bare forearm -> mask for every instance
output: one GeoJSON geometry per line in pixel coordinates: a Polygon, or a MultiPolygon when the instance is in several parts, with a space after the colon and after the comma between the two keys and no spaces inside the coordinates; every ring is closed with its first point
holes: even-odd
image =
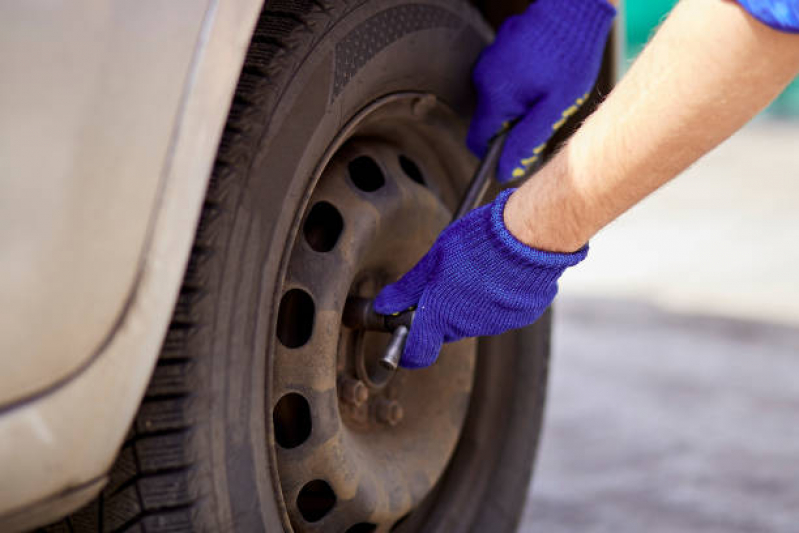
{"type": "Polygon", "coordinates": [[[534,247],[553,251],[568,252],[577,249],[600,229],[647,195],[674,177],[737,130],[770,102],[799,71],[799,37],[775,31],[749,17],[735,2],[721,0],[682,0],[624,79],[554,160],[514,194],[505,211],[506,225],[519,239],[534,247]]]}

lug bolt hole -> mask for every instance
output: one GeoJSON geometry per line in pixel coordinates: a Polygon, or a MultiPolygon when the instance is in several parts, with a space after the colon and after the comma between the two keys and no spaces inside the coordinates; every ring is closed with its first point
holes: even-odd
{"type": "Polygon", "coordinates": [[[426,186],[426,183],[423,175],[421,171],[414,161],[403,155],[400,155],[398,159],[401,167],[403,171],[408,177],[419,185],[426,186]]]}
{"type": "Polygon", "coordinates": [[[299,446],[307,440],[311,433],[312,423],[310,407],[306,398],[297,393],[288,393],[280,399],[273,410],[273,419],[275,439],[282,448],[289,449],[299,446]]]}
{"type": "Polygon", "coordinates": [[[278,338],[283,345],[289,348],[298,348],[307,343],[311,336],[313,331],[315,312],[315,307],[312,297],[302,289],[292,289],[285,293],[281,300],[278,314],[277,333],[278,338]]]}
{"type": "Polygon", "coordinates": [[[298,494],[296,502],[299,511],[303,518],[308,522],[317,522],[327,515],[335,505],[336,501],[336,496],[329,484],[322,480],[313,480],[304,485],[298,494]]]}
{"type": "Polygon", "coordinates": [[[365,156],[361,156],[351,161],[348,166],[349,174],[352,183],[359,189],[365,192],[372,192],[376,191],[385,185],[385,177],[380,167],[371,157],[365,156]]]}
{"type": "Polygon", "coordinates": [[[367,523],[363,523],[355,524],[346,530],[346,533],[371,533],[375,531],[377,527],[376,524],[371,523],[367,523]]]}
{"type": "Polygon", "coordinates": [[[344,222],[340,212],[334,206],[327,202],[318,202],[311,209],[306,219],[303,229],[306,241],[313,250],[317,252],[329,252],[334,248],[343,230],[344,222]]]}

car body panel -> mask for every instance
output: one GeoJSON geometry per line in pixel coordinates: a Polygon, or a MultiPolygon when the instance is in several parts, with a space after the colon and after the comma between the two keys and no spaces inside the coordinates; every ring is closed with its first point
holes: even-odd
{"type": "Polygon", "coordinates": [[[0,21],[9,21],[0,32],[0,111],[4,124],[0,131],[0,175],[4,186],[0,202],[0,239],[4,250],[0,257],[0,300],[9,311],[0,320],[0,353],[4,354],[0,376],[0,406],[37,393],[79,369],[100,351],[122,315],[141,266],[141,259],[168,159],[185,85],[210,0],[185,0],[129,2],[82,0],[67,2],[28,0],[0,3],[0,21]]]}
{"type": "MultiPolygon", "coordinates": [[[[3,33],[9,21],[36,20],[24,29],[35,34],[60,25],[81,27],[90,10],[99,9],[107,41],[98,40],[96,32],[70,31],[61,38],[88,42],[88,46],[66,45],[76,55],[70,72],[51,80],[43,72],[41,81],[67,88],[80,85],[79,96],[56,98],[48,105],[27,100],[23,89],[34,80],[24,72],[25,61],[2,54],[2,63],[17,62],[18,77],[0,82],[0,108],[5,112],[11,104],[28,107],[15,115],[14,123],[34,123],[17,138],[5,118],[0,130],[4,191],[0,235],[5,248],[0,268],[0,294],[7,309],[22,307],[12,318],[5,313],[0,328],[1,356],[0,390],[6,403],[0,413],[0,531],[33,526],[68,510],[52,502],[57,495],[72,496],[72,508],[96,494],[95,481],[109,469],[143,395],[169,321],[189,253],[216,149],[261,2],[256,0],[145,2],[66,2],[21,0],[0,7],[0,20],[5,21],[0,48],[24,46],[3,33]],[[131,59],[116,79],[108,71],[120,56],[131,59]],[[91,55],[91,44],[104,43],[107,50],[91,55]],[[54,152],[61,154],[56,162],[40,161],[54,152]],[[78,67],[82,53],[94,65],[78,67]],[[57,122],[47,134],[35,135],[51,122],[57,122]],[[29,4],[53,13],[30,13],[29,4]],[[141,91],[132,96],[124,86],[129,83],[141,91]],[[143,35],[158,44],[139,45],[143,35]],[[93,75],[93,81],[71,80],[93,75]]],[[[39,49],[27,61],[41,58],[39,49]]],[[[25,56],[25,47],[13,51],[25,56]]]]}

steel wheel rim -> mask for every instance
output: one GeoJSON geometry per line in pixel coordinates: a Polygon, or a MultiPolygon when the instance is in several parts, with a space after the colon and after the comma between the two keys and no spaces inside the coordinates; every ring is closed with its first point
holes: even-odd
{"type": "Polygon", "coordinates": [[[347,294],[373,297],[378,289],[415,264],[448,221],[474,161],[462,145],[462,124],[455,114],[429,94],[405,93],[385,97],[364,108],[339,134],[309,182],[304,209],[297,217],[283,259],[284,267],[271,346],[266,410],[273,478],[288,526],[298,531],[387,531],[428,495],[446,467],[462,429],[474,376],[475,341],[467,341],[446,347],[438,364],[423,372],[401,372],[385,385],[366,368],[376,346],[385,345],[379,334],[360,335],[342,327],[339,320],[347,294]],[[382,183],[370,181],[368,169],[353,173],[352,162],[368,156],[382,170],[382,183]],[[397,228],[414,237],[397,243],[397,228]],[[385,242],[387,234],[394,238],[389,247],[385,242]],[[436,436],[421,441],[420,435],[436,436]]]}

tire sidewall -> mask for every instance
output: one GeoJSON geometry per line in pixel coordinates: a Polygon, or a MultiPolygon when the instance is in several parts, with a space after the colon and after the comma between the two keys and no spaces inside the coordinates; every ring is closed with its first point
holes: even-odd
{"type": "Polygon", "coordinates": [[[272,81],[271,94],[265,97],[266,119],[243,181],[230,195],[231,208],[222,215],[227,217],[217,237],[224,250],[216,259],[215,296],[207,302],[210,326],[198,340],[198,351],[211,352],[200,359],[209,362],[201,371],[209,384],[208,422],[204,441],[212,467],[202,470],[213,488],[213,516],[203,517],[223,530],[278,531],[288,527],[275,470],[271,429],[272,398],[269,391],[271,354],[276,314],[285,268],[298,223],[314,185],[319,164],[341,128],[367,104],[383,96],[404,91],[432,92],[464,118],[470,116],[474,98],[469,80],[472,65],[490,38],[490,31],[471,7],[462,2],[379,0],[353,6],[338,2],[329,13],[312,14],[303,30],[314,36],[289,45],[275,61],[282,70],[272,81]],[[423,17],[401,21],[402,10],[411,5],[447,11],[441,26],[423,17]],[[391,26],[402,28],[388,44],[380,40],[380,32],[389,31],[391,26]],[[354,42],[364,44],[356,52],[356,67],[347,64],[354,42]],[[341,87],[342,69],[354,72],[341,87]]]}

